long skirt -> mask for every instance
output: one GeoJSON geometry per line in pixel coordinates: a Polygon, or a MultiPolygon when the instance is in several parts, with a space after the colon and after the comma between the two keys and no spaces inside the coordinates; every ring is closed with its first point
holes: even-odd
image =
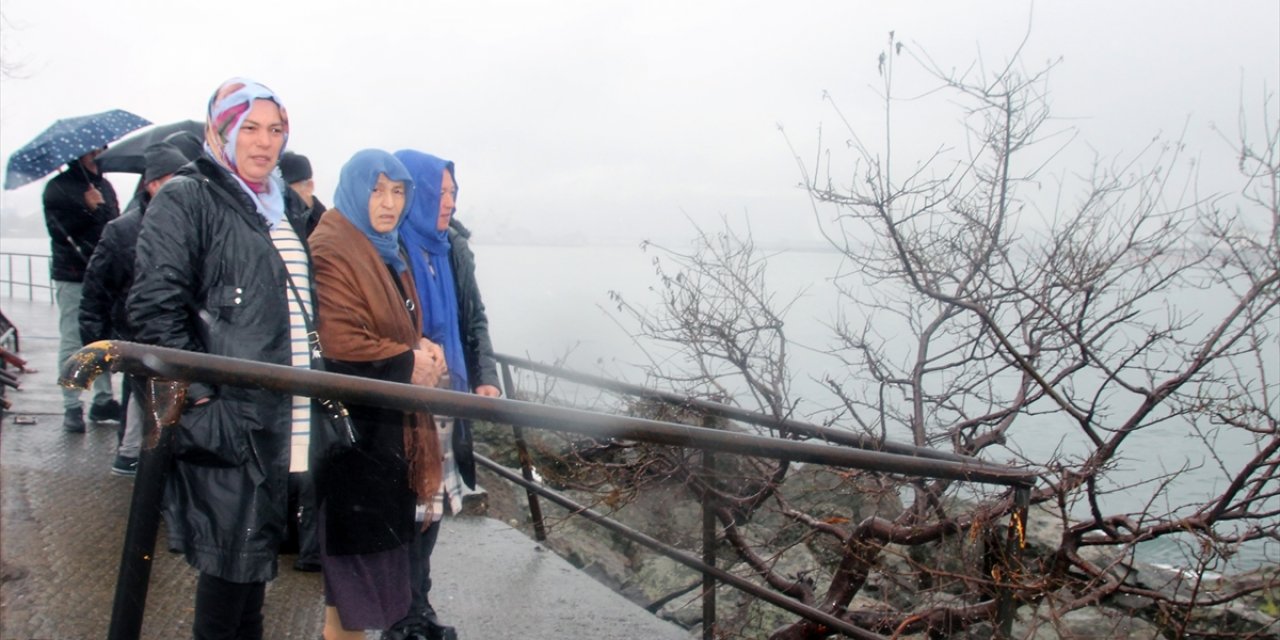
{"type": "Polygon", "coordinates": [[[343,627],[348,630],[386,630],[409,613],[412,597],[410,574],[410,544],[386,551],[363,554],[330,556],[325,551],[325,519],[321,508],[319,530],[322,569],[326,605],[336,607],[343,627]]]}

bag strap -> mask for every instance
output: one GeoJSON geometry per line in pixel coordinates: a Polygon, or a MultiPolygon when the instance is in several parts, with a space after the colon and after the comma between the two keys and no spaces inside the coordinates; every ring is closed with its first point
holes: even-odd
{"type": "Polygon", "coordinates": [[[314,368],[321,371],[325,370],[318,333],[309,314],[292,277],[286,269],[286,277],[294,298],[297,303],[304,322],[304,327],[307,332],[308,343],[314,368]]]}
{"type": "MultiPolygon", "coordinates": [[[[302,299],[293,278],[286,268],[286,276],[289,286],[298,305],[300,314],[303,318],[304,326],[306,330],[313,369],[320,371],[325,371],[321,347],[317,331],[302,299]]],[[[328,398],[315,398],[330,416],[342,420],[350,442],[355,442],[356,438],[348,419],[349,415],[347,409],[341,402],[328,398]]]]}

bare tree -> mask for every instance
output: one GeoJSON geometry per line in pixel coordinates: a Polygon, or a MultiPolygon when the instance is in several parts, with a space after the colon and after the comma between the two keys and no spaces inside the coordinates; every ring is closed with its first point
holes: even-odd
{"type": "MultiPolygon", "coordinates": [[[[619,488],[673,478],[697,496],[713,495],[726,548],[743,573],[804,602],[877,632],[947,634],[989,623],[997,613],[996,589],[1007,588],[1043,621],[1129,594],[1146,599],[1142,614],[1176,637],[1210,634],[1201,611],[1277,585],[1263,580],[1222,585],[1212,580],[1240,550],[1280,542],[1280,124],[1273,95],[1264,96],[1261,134],[1241,130],[1233,142],[1244,187],[1201,194],[1182,143],[1157,139],[1129,159],[1095,159],[1084,174],[1059,174],[1060,195],[1048,206],[1033,197],[1074,137],[1050,118],[1047,83],[1053,66],[1028,72],[1016,52],[1005,65],[950,71],[891,35],[879,62],[885,125],[879,145],[845,119],[850,165],[837,161],[841,150],[821,149],[813,163],[797,159],[818,225],[846,265],[833,279],[839,308],[856,311],[834,324],[832,356],[844,364],[845,376],[822,380],[834,399],[808,420],[1037,470],[1042,479],[1031,498],[1043,515],[1035,524],[1042,545],[1013,572],[995,572],[989,555],[1015,508],[1007,490],[867,473],[830,473],[799,483],[789,464],[736,459],[713,478],[702,474],[693,455],[611,443],[578,449],[578,462],[600,464],[610,473],[576,486],[608,492],[600,502],[619,507],[619,488]],[[960,110],[964,142],[904,163],[895,155],[895,67],[905,62],[937,83],[919,99],[942,100],[960,110]],[[1151,460],[1150,443],[1190,437],[1202,443],[1208,460],[1197,472],[1220,483],[1213,494],[1188,499],[1184,484],[1192,465],[1158,468],[1134,480],[1115,471],[1129,459],[1151,460]],[[1182,569],[1155,581],[1137,569],[1136,546],[1160,539],[1183,549],[1182,569]],[[810,549],[820,565],[797,571],[779,561],[791,549],[810,549]],[[816,493],[862,499],[858,508],[824,502],[816,493]],[[1047,454],[1027,444],[1048,437],[1066,444],[1047,454]]],[[[790,301],[772,298],[765,276],[769,257],[727,223],[722,233],[699,231],[691,250],[654,247],[660,303],[637,308],[615,293],[617,307],[651,343],[650,381],[692,395],[740,404],[779,418],[797,417],[785,319],[790,301]]],[[[806,621],[790,621],[774,630],[772,638],[818,638],[832,632],[806,621]]]]}

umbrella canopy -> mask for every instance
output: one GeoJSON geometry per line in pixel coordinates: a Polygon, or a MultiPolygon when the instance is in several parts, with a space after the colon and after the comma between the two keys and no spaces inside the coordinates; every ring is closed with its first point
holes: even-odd
{"type": "Polygon", "coordinates": [[[149,124],[148,120],[126,111],[117,109],[100,113],[58,120],[29,143],[11,155],[8,162],[4,185],[4,189],[14,189],[43,178],[65,164],[96,148],[100,148],[132,131],[149,124]]]}
{"type": "Polygon", "coordinates": [[[103,172],[144,173],[145,165],[144,151],[148,146],[164,141],[172,135],[182,132],[192,133],[200,140],[204,139],[205,123],[201,121],[186,120],[167,124],[158,125],[124,139],[115,144],[98,156],[96,161],[99,169],[103,172]]]}

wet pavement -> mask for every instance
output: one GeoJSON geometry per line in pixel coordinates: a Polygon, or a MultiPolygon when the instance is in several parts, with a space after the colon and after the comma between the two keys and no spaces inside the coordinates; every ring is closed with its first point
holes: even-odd
{"type": "MultiPolygon", "coordinates": [[[[116,446],[116,424],[89,424],[86,434],[63,433],[61,399],[56,383],[57,313],[53,304],[0,297],[0,309],[20,329],[21,355],[38,371],[19,375],[22,389],[5,391],[12,405],[0,428],[0,640],[74,640],[106,638],[133,480],[109,474],[116,446]]],[[[493,518],[470,516],[446,519],[434,555],[432,601],[446,623],[456,625],[463,640],[515,638],[530,639],[677,639],[693,637],[688,631],[661,620],[598,583],[524,534],[493,518]]],[[[196,575],[180,557],[164,551],[162,528],[152,572],[141,637],[149,640],[189,638],[196,575]]],[[[266,639],[320,638],[323,607],[320,574],[292,571],[293,556],[281,556],[279,578],[267,585],[266,639]]]]}

